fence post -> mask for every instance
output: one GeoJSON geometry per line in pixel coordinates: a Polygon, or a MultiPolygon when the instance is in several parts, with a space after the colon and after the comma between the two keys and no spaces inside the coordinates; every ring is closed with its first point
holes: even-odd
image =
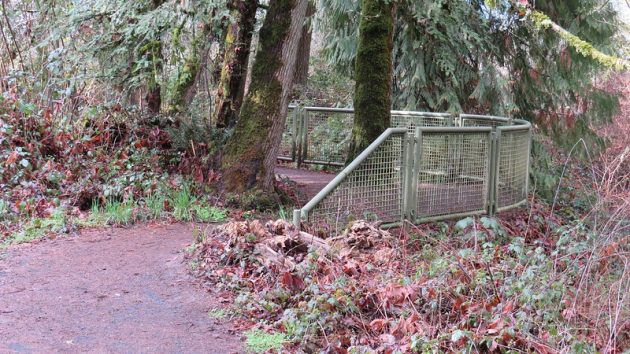
{"type": "Polygon", "coordinates": [[[292,219],[293,224],[299,228],[300,228],[301,220],[301,210],[299,209],[295,209],[293,212],[293,221],[292,219]]]}
{"type": "Polygon", "coordinates": [[[414,223],[416,219],[417,207],[418,177],[422,151],[422,133],[421,128],[416,127],[413,136],[408,133],[404,136],[407,141],[408,151],[405,157],[405,180],[403,184],[403,197],[405,201],[403,213],[404,213],[403,217],[414,223]]]}
{"type": "Polygon", "coordinates": [[[308,110],[304,107],[302,107],[301,116],[301,128],[302,126],[300,137],[301,142],[300,144],[301,146],[300,163],[298,167],[302,164],[307,157],[308,135],[308,125],[309,115],[308,110]]]}
{"type": "Polygon", "coordinates": [[[401,197],[402,201],[401,220],[404,224],[405,219],[411,220],[411,215],[412,209],[410,197],[411,183],[413,167],[414,138],[410,133],[405,133],[403,140],[403,147],[404,145],[402,160],[401,172],[402,176],[401,197]]]}
{"type": "Polygon", "coordinates": [[[294,108],[293,108],[291,117],[292,119],[292,140],[291,157],[291,161],[296,163],[297,155],[298,133],[298,123],[299,109],[299,105],[294,108]]]}
{"type": "Polygon", "coordinates": [[[301,104],[297,106],[295,119],[296,117],[296,161],[297,167],[300,168],[302,163],[302,138],[303,132],[302,134],[303,128],[303,112],[304,108],[301,104]]]}
{"type": "Polygon", "coordinates": [[[498,202],[497,199],[497,190],[499,170],[499,144],[501,136],[501,131],[498,129],[494,129],[492,133],[491,145],[490,154],[490,172],[488,184],[489,191],[488,196],[489,202],[488,200],[487,212],[489,216],[494,216],[495,214],[498,202]]]}
{"type": "Polygon", "coordinates": [[[533,136],[531,128],[530,128],[528,132],[528,137],[527,158],[527,162],[525,176],[525,192],[524,190],[525,199],[527,199],[528,195],[530,178],[529,173],[530,173],[531,153],[532,144],[533,136]]]}

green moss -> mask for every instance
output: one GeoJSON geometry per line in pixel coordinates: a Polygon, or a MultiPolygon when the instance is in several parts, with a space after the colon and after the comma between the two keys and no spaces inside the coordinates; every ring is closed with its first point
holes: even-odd
{"type": "Polygon", "coordinates": [[[229,128],[233,126],[237,120],[243,97],[245,87],[244,82],[246,74],[252,37],[252,33],[256,22],[256,10],[258,6],[256,0],[243,0],[239,6],[229,5],[231,9],[231,15],[234,20],[228,27],[226,33],[224,46],[225,50],[217,94],[215,113],[213,119],[218,127],[225,127],[229,128]]]}
{"type": "Polygon", "coordinates": [[[394,26],[392,4],[379,0],[363,0],[360,28],[360,36],[357,55],[355,75],[356,83],[354,102],[355,114],[350,151],[348,161],[352,159],[362,151],[386,129],[390,126],[391,95],[393,34],[394,26]]]}
{"type": "Polygon", "coordinates": [[[194,84],[195,79],[200,67],[200,61],[198,55],[195,53],[198,51],[193,51],[182,67],[179,71],[172,89],[171,98],[168,110],[169,113],[173,113],[182,111],[184,104],[184,98],[188,89],[194,84]]]}
{"type": "Polygon", "coordinates": [[[565,30],[556,24],[545,14],[539,11],[533,11],[530,15],[536,28],[541,29],[551,29],[555,32],[575,50],[580,54],[586,57],[588,57],[598,62],[604,66],[610,68],[620,71],[625,70],[630,70],[630,63],[620,58],[602,53],[591,44],[581,39],[577,36],[565,30]]]}

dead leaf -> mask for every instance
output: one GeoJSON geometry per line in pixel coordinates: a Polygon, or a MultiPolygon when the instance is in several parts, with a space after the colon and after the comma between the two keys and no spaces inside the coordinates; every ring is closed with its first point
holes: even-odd
{"type": "Polygon", "coordinates": [[[371,321],[369,325],[370,329],[375,332],[379,333],[384,331],[389,327],[390,321],[387,319],[376,319],[372,321],[371,321]]]}
{"type": "Polygon", "coordinates": [[[289,272],[284,272],[281,276],[281,282],[284,286],[290,290],[295,291],[300,291],[304,289],[305,285],[303,280],[298,276],[294,275],[289,272]]]}

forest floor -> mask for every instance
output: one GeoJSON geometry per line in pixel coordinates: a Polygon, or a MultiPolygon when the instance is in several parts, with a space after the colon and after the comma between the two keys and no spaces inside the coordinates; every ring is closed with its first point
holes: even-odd
{"type": "Polygon", "coordinates": [[[220,296],[210,295],[187,273],[183,249],[193,241],[193,226],[181,224],[167,225],[150,224],[124,228],[86,230],[77,235],[10,247],[0,252],[0,352],[35,353],[65,352],[172,353],[229,353],[242,351],[241,333],[234,332],[226,320],[212,316],[213,309],[222,308],[220,296]]]}

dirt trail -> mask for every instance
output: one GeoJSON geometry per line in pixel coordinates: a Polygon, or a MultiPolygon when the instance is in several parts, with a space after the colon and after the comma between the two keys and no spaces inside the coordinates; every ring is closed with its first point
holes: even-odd
{"type": "Polygon", "coordinates": [[[128,229],[94,230],[75,236],[15,247],[1,253],[0,266],[0,353],[48,353],[59,352],[124,353],[224,353],[243,352],[239,334],[231,335],[230,326],[223,321],[211,319],[206,311],[219,305],[215,296],[196,286],[194,281],[186,272],[182,251],[192,240],[191,227],[184,225],[138,226],[128,229]]]}

